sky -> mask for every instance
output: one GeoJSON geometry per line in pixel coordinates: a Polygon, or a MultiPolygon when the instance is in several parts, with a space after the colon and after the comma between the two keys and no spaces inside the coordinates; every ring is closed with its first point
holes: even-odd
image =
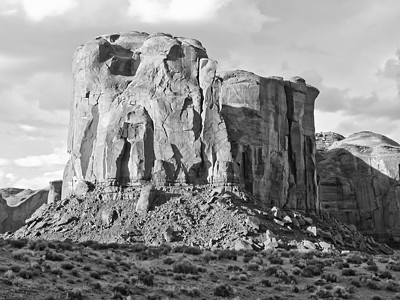
{"type": "Polygon", "coordinates": [[[302,77],[321,92],[316,101],[316,131],[334,131],[346,136],[359,131],[368,130],[382,134],[400,142],[400,0],[202,0],[0,0],[0,127],[0,187],[16,187],[36,189],[46,187],[51,180],[61,179],[64,166],[68,158],[66,146],[69,118],[69,105],[72,98],[71,69],[73,51],[80,45],[101,34],[131,31],[164,32],[200,40],[205,47],[210,58],[218,61],[220,71],[240,69],[250,71],[262,76],[302,77]]]}

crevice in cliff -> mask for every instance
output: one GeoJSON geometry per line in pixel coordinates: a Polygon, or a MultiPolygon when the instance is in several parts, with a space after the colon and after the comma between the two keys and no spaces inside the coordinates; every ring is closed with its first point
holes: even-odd
{"type": "Polygon", "coordinates": [[[128,138],[123,138],[124,140],[124,144],[121,153],[117,159],[116,164],[117,168],[116,172],[117,180],[121,185],[123,185],[130,181],[130,175],[129,166],[131,147],[131,143],[126,139],[128,138]]]}
{"type": "Polygon", "coordinates": [[[294,102],[292,90],[290,83],[284,85],[285,94],[286,96],[287,110],[288,132],[288,136],[287,134],[288,140],[288,151],[289,167],[290,169],[296,184],[298,183],[297,177],[296,154],[293,148],[293,138],[291,132],[293,127],[294,119],[293,121],[294,109],[294,102]]]}
{"type": "Polygon", "coordinates": [[[89,164],[92,159],[93,148],[94,146],[94,142],[96,138],[99,120],[98,104],[92,107],[92,119],[87,126],[84,132],[84,136],[82,142],[80,150],[80,159],[81,161],[82,175],[85,179],[89,164]]]}

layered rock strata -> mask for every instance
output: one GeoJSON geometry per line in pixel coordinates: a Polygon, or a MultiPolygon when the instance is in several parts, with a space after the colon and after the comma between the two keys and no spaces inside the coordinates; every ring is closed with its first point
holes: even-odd
{"type": "Polygon", "coordinates": [[[391,240],[400,241],[400,145],[387,137],[371,132],[361,132],[352,135],[345,139],[334,142],[321,157],[318,163],[319,191],[319,197],[322,210],[329,212],[339,220],[348,224],[354,224],[360,232],[373,236],[379,240],[391,240]]]}
{"type": "Polygon", "coordinates": [[[262,77],[246,71],[234,71],[216,75],[217,62],[209,59],[205,49],[199,41],[158,33],[150,34],[135,32],[99,36],[78,48],[74,55],[73,72],[74,95],[72,100],[68,144],[70,159],[65,169],[63,184],[63,198],[73,194],[84,194],[90,185],[107,185],[124,187],[151,181],[154,185],[179,184],[239,184],[266,204],[302,210],[314,210],[318,207],[316,177],[314,122],[314,102],[319,92],[300,78],[286,80],[276,77],[262,77]]]}

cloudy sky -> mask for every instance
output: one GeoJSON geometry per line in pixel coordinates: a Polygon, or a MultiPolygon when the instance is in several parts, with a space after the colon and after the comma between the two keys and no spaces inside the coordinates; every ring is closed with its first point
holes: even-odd
{"type": "Polygon", "coordinates": [[[66,148],[67,129],[69,120],[68,108],[72,96],[71,77],[71,58],[75,48],[97,35],[124,31],[167,32],[173,35],[195,38],[201,41],[207,49],[209,57],[218,61],[220,70],[243,69],[265,76],[277,75],[287,78],[300,75],[321,91],[316,104],[316,131],[335,131],[346,136],[357,131],[369,130],[383,134],[400,142],[400,99],[399,95],[400,49],[400,1],[394,0],[201,0],[0,0],[0,124],[0,187],[12,186],[37,189],[45,187],[50,180],[61,179],[63,167],[67,159],[66,148]]]}

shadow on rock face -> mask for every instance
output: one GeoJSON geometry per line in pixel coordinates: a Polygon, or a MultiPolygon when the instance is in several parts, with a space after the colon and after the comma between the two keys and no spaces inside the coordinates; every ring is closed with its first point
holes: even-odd
{"type": "Polygon", "coordinates": [[[322,210],[326,211],[339,220],[348,224],[354,224],[360,232],[372,236],[378,240],[389,242],[400,242],[400,184],[398,170],[400,159],[400,151],[378,155],[373,155],[372,149],[366,145],[348,148],[334,148],[325,152],[321,152],[317,157],[318,161],[317,166],[320,205],[322,210]]]}

